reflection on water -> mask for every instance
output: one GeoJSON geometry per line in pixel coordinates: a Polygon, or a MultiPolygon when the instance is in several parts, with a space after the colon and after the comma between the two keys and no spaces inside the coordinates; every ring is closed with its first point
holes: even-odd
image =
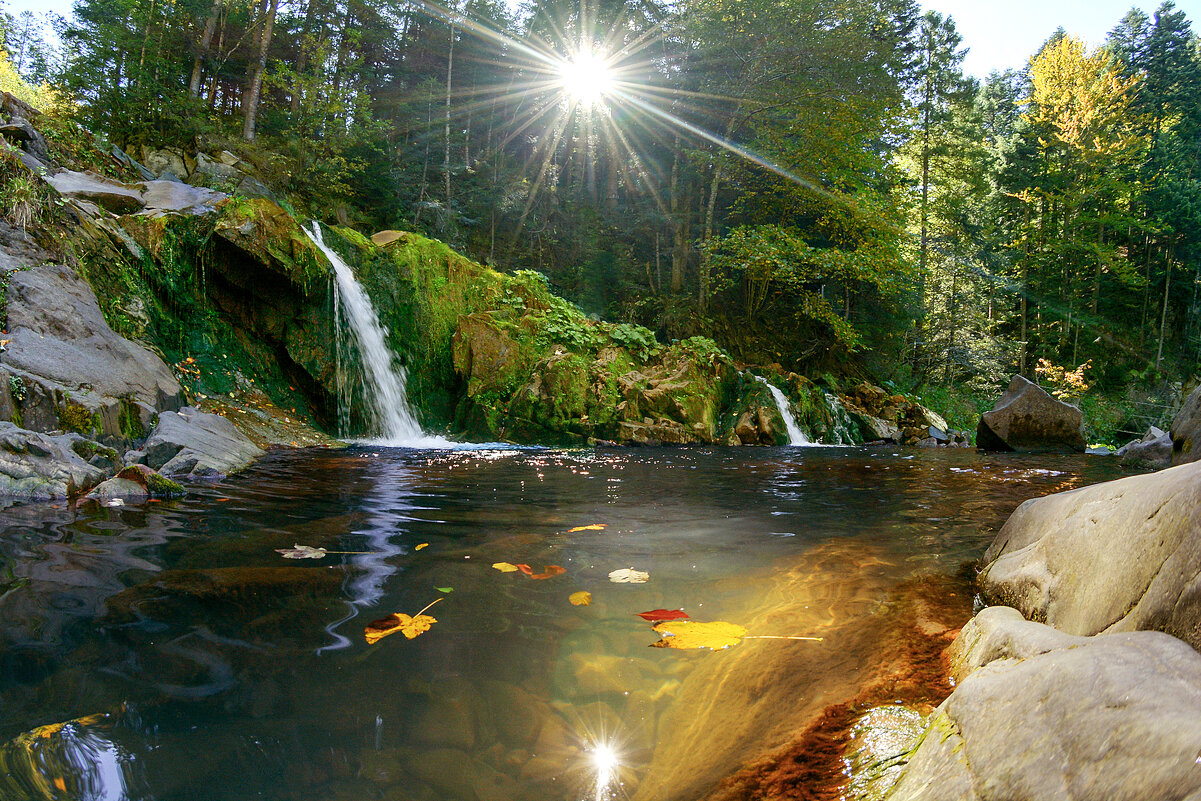
{"type": "Polygon", "coordinates": [[[948,636],[970,605],[959,567],[979,557],[1008,513],[1024,499],[1118,476],[1111,459],[985,456],[963,451],[895,452],[865,449],[508,450],[424,452],[376,449],[274,454],[243,475],[169,503],[98,509],[19,507],[0,513],[0,756],[0,800],[21,799],[390,799],[421,801],[706,797],[722,779],[790,740],[824,708],[893,681],[883,645],[896,635],[899,588],[924,575],[942,576],[939,592],[953,600],[939,613],[908,610],[907,624],[933,637],[948,636]],[[718,653],[647,648],[659,638],[635,612],[683,607],[694,619],[738,622],[756,635],[821,636],[822,642],[752,640],[718,653]],[[361,636],[364,623],[394,612],[413,614],[437,598],[435,626],[414,640],[395,635],[368,647],[361,636]],[[543,581],[491,569],[495,562],[562,566],[566,572],[543,581]],[[274,551],[298,544],[364,553],[292,562],[274,551]],[[650,573],[647,584],[610,584],[608,572],[629,566],[650,573]],[[573,606],[567,596],[582,589],[592,593],[591,606],[573,606]],[[603,531],[567,531],[585,524],[605,524],[603,531]]]}

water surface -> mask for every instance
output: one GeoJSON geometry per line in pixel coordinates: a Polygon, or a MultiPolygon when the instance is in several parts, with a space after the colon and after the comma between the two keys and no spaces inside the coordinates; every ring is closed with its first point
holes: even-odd
{"type": "MultiPolygon", "coordinates": [[[[787,741],[818,709],[853,696],[863,681],[884,671],[878,651],[895,589],[918,576],[959,576],[1021,500],[1120,476],[1120,467],[1107,458],[983,456],[974,452],[814,448],[415,451],[361,448],[273,453],[245,473],[172,502],[114,508],[25,505],[0,514],[0,799],[213,799],[413,799],[417,801],[705,797],[725,775],[787,741]],[[648,648],[660,638],[635,612],[683,607],[694,619],[735,621],[757,634],[825,637],[821,643],[751,639],[720,653],[648,648]],[[368,647],[362,628],[392,612],[413,614],[438,598],[434,627],[412,641],[396,634],[368,647]],[[297,544],[369,553],[290,562],[273,550],[297,544]],[[566,572],[543,581],[491,569],[496,562],[562,566],[566,572]],[[607,574],[622,567],[650,573],[646,584],[613,584],[607,574]],[[570,594],[590,591],[591,606],[573,606],[570,594]],[[589,523],[605,529],[568,532],[589,523]]],[[[970,612],[969,590],[961,579],[949,585],[970,612]]]]}

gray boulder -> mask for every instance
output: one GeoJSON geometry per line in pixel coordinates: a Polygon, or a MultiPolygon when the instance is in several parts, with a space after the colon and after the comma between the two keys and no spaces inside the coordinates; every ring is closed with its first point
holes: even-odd
{"type": "Polygon", "coordinates": [[[947,653],[953,678],[960,682],[978,668],[1000,659],[1025,659],[1054,650],[1087,643],[1089,638],[1064,633],[1044,624],[1027,620],[1014,608],[1002,606],[990,606],[981,610],[964,626],[947,653]]]}
{"type": "Polygon", "coordinates": [[[176,412],[165,412],[159,416],[158,424],[142,446],[146,464],[167,476],[188,476],[194,478],[219,478],[244,468],[264,453],[238,430],[229,420],[218,415],[201,412],[193,407],[185,407],[176,412]]]}
{"type": "Polygon", "coordinates": [[[122,469],[120,473],[96,486],[86,497],[104,503],[117,499],[127,503],[143,502],[151,498],[162,498],[185,494],[184,487],[145,465],[134,464],[122,469]]]}
{"type": "Polygon", "coordinates": [[[57,191],[64,196],[90,202],[115,214],[126,214],[140,211],[145,205],[141,192],[138,188],[88,172],[78,172],[70,170],[62,170],[51,175],[45,176],[45,180],[57,191]]]}
{"type": "Polygon", "coordinates": [[[968,676],[935,712],[921,742],[887,801],[1002,801],[1062,799],[1073,801],[1162,801],[1201,798],[1201,768],[1197,764],[1201,730],[1201,656],[1179,640],[1158,632],[1140,632],[1100,636],[1022,660],[1000,659],[968,676]]]}
{"type": "Polygon", "coordinates": [[[1151,426],[1141,439],[1131,441],[1117,450],[1116,454],[1123,464],[1158,469],[1170,466],[1172,457],[1172,440],[1169,434],[1156,427],[1151,426]]]}
{"type": "Polygon", "coordinates": [[[1006,391],[996,403],[991,411],[984,413],[978,425],[976,443],[979,448],[989,451],[1053,452],[1083,452],[1086,446],[1081,412],[1077,407],[1054,398],[1036,385],[1019,375],[1015,375],[1006,391]]]}
{"type": "Polygon", "coordinates": [[[1072,635],[1090,635],[1103,631],[1162,630],[1201,649],[1201,463],[1191,463],[1149,474],[1130,477],[1024,502],[1010,517],[986,553],[981,580],[985,601],[1014,607],[1027,618],[1045,623],[1072,635]]]}
{"type": "Polygon", "coordinates": [[[15,115],[6,121],[0,121],[0,136],[12,142],[43,163],[50,163],[50,157],[47,142],[43,136],[28,120],[21,116],[15,115]]]}
{"type": "Polygon", "coordinates": [[[147,168],[162,179],[164,173],[170,173],[176,176],[184,177],[188,176],[188,170],[182,154],[169,150],[156,150],[143,148],[143,160],[147,168]]]}
{"type": "Polygon", "coordinates": [[[49,436],[19,428],[13,422],[0,422],[0,497],[7,499],[36,500],[66,499],[88,490],[106,477],[104,471],[88,462],[75,448],[80,438],[67,435],[49,436]]]}
{"type": "Polygon", "coordinates": [[[1177,465],[1195,461],[1201,459],[1201,386],[1197,386],[1190,394],[1172,422],[1170,433],[1172,444],[1172,464],[1177,465]]]}
{"type": "Polygon", "coordinates": [[[180,386],[163,360],[151,351],[119,336],[106,323],[90,286],[65,265],[42,264],[33,268],[10,272],[8,294],[9,345],[0,372],[0,395],[21,394],[23,398],[12,398],[14,408],[20,408],[24,427],[36,430],[70,429],[125,440],[143,436],[154,411],[177,409],[183,399],[180,386]]]}

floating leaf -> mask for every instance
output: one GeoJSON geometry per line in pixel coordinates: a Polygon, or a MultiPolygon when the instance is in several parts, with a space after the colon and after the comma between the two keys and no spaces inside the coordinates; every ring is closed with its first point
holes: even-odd
{"type": "Polygon", "coordinates": [[[514,566],[532,579],[548,579],[557,575],[560,575],[566,572],[565,568],[557,565],[548,565],[544,566],[544,572],[535,574],[530,566],[525,564],[518,564],[514,566]]]}
{"type": "Polygon", "coordinates": [[[651,646],[656,647],[679,649],[697,649],[706,648],[716,650],[724,649],[740,643],[748,633],[745,627],[735,624],[720,621],[704,622],[680,620],[661,622],[653,626],[654,630],[660,634],[662,639],[651,646]]]}
{"type": "Polygon", "coordinates": [[[493,568],[497,570],[505,573],[518,571],[519,567],[507,562],[497,562],[492,565],[493,568]]]}
{"type": "Polygon", "coordinates": [[[632,568],[613,570],[607,575],[610,581],[616,583],[646,583],[649,579],[649,573],[636,570],[632,568]]]}
{"type": "Polygon", "coordinates": [[[568,530],[568,533],[571,533],[583,531],[594,531],[604,530],[607,526],[607,524],[590,524],[588,525],[578,526],[568,530]]]}
{"type": "Polygon", "coordinates": [[[579,591],[569,595],[569,600],[572,605],[581,606],[586,606],[590,605],[592,598],[591,593],[586,591],[579,591]]]}
{"type": "Polygon", "coordinates": [[[443,593],[449,593],[454,591],[452,587],[435,587],[436,590],[443,593]]]}
{"type": "Polygon", "coordinates": [[[314,548],[306,545],[296,544],[290,549],[274,549],[285,558],[292,559],[303,559],[307,558],[318,559],[324,558],[329,552],[323,547],[314,548]]]}
{"type": "Polygon", "coordinates": [[[404,634],[407,639],[412,639],[429,630],[433,624],[437,622],[436,619],[423,613],[442,599],[438,598],[412,617],[406,614],[396,613],[370,623],[365,628],[365,638],[368,644],[373,644],[383,638],[399,631],[404,634]]]}
{"type": "Polygon", "coordinates": [[[689,619],[689,615],[680,609],[674,610],[657,609],[635,614],[640,617],[651,622],[680,620],[689,619]]]}
{"type": "Polygon", "coordinates": [[[419,551],[423,549],[424,548],[428,547],[429,543],[422,543],[415,546],[414,551],[419,551]]]}

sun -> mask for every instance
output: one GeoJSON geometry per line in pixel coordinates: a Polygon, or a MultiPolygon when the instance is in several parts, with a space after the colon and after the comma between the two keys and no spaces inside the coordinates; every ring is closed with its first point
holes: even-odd
{"type": "Polygon", "coordinates": [[[558,84],[565,97],[575,103],[588,107],[598,104],[615,88],[614,73],[607,59],[594,50],[581,50],[571,57],[563,60],[558,65],[558,84]]]}

